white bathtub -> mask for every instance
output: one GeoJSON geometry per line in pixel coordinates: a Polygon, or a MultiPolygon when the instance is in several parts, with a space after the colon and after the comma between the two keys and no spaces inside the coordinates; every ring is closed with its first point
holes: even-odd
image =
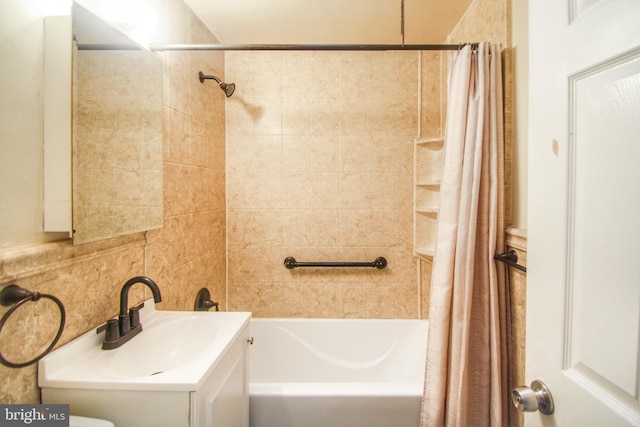
{"type": "Polygon", "coordinates": [[[250,329],[254,341],[250,349],[249,382],[251,427],[391,427],[418,427],[419,422],[426,356],[428,321],[416,320],[349,320],[327,319],[252,319],[250,329]]]}

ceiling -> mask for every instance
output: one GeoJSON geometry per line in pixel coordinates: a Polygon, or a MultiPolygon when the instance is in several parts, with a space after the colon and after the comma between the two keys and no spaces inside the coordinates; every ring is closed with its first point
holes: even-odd
{"type": "MultiPolygon", "coordinates": [[[[204,22],[221,43],[228,44],[401,44],[401,0],[184,0],[204,22]]],[[[472,0],[404,0],[404,44],[433,44],[444,43],[448,35],[470,4],[472,0]]]]}

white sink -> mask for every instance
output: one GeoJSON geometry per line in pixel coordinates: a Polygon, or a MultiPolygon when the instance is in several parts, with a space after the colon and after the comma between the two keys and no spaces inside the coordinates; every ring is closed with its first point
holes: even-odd
{"type": "Polygon", "coordinates": [[[157,390],[195,390],[226,352],[228,348],[250,319],[252,313],[240,312],[203,312],[157,311],[152,300],[148,300],[140,311],[140,317],[143,328],[142,332],[118,348],[111,350],[101,350],[104,332],[97,334],[94,329],[56,350],[39,361],[38,375],[40,387],[84,389],[157,390]]]}

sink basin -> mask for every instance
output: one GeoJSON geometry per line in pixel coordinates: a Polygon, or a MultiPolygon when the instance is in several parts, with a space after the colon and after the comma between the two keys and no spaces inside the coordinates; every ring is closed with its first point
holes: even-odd
{"type": "Polygon", "coordinates": [[[215,340],[218,327],[210,316],[186,315],[162,316],[147,327],[143,323],[143,332],[127,343],[117,349],[100,352],[92,362],[96,364],[96,370],[103,375],[118,378],[141,377],[152,375],[156,375],[185,366],[199,356],[215,340]]]}
{"type": "Polygon", "coordinates": [[[201,312],[157,311],[152,300],[148,300],[140,312],[143,331],[118,348],[111,350],[101,350],[104,333],[97,334],[94,329],[56,350],[40,360],[38,372],[40,387],[137,390],[194,390],[216,363],[225,353],[229,345],[248,322],[252,314],[243,312],[201,312]]]}

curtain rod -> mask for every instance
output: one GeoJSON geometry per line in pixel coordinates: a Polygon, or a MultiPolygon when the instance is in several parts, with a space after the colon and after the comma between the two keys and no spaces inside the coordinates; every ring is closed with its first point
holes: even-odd
{"type": "Polygon", "coordinates": [[[457,50],[467,44],[417,44],[401,45],[379,44],[169,44],[153,43],[149,45],[149,50],[154,51],[370,51],[411,50],[437,51],[442,50],[457,50]]]}

